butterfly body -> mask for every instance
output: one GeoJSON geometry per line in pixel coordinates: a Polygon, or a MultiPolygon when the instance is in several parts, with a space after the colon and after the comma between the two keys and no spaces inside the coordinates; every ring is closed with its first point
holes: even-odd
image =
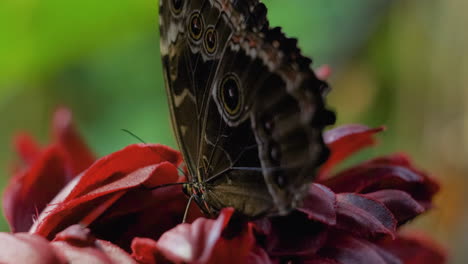
{"type": "Polygon", "coordinates": [[[161,50],[166,86],[174,130],[189,171],[190,183],[186,185],[186,191],[207,214],[215,214],[224,207],[232,207],[246,216],[253,217],[275,214],[285,214],[298,205],[307,191],[307,184],[312,181],[317,167],[327,156],[327,150],[322,139],[322,128],[334,121],[334,115],[324,107],[322,92],[327,88],[326,84],[316,78],[309,66],[310,60],[301,55],[295,40],[286,38],[279,29],[269,29],[266,17],[266,7],[256,0],[160,0],[160,15],[161,50]]]}

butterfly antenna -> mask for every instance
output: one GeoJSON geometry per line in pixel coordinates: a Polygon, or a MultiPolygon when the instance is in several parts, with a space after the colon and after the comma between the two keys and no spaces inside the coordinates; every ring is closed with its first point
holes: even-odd
{"type": "Polygon", "coordinates": [[[190,207],[192,200],[193,202],[194,195],[191,195],[187,203],[184,213],[182,221],[182,223],[186,223],[187,215],[188,215],[188,211],[190,207]]]}
{"type": "Polygon", "coordinates": [[[189,184],[189,182],[177,182],[173,183],[170,183],[166,184],[158,185],[154,187],[148,188],[151,190],[153,190],[167,187],[179,185],[189,184]]]}
{"type": "Polygon", "coordinates": [[[120,129],[124,132],[128,134],[133,137],[139,141],[144,144],[147,144],[144,140],[132,132],[126,129],[120,129]]]}
{"type": "MultiPolygon", "coordinates": [[[[146,142],[141,138],[132,132],[126,129],[120,129],[124,132],[128,134],[133,137],[139,141],[144,144],[149,144],[146,142]]],[[[178,167],[177,166],[177,170],[183,175],[187,178],[185,171],[178,167]]],[[[155,151],[159,154],[159,155],[164,156],[163,153],[158,152],[154,149],[151,149],[155,151]]]]}

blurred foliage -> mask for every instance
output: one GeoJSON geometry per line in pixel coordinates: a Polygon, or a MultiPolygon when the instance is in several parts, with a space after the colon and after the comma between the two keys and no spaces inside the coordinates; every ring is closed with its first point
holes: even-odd
{"type": "MultiPolygon", "coordinates": [[[[414,224],[446,242],[453,255],[453,263],[466,263],[468,257],[463,249],[468,237],[468,211],[463,198],[467,172],[468,128],[467,112],[468,56],[464,50],[468,45],[468,37],[466,33],[468,0],[352,0],[266,0],[271,26],[282,26],[289,36],[297,37],[304,53],[314,58],[314,68],[326,63],[331,65],[334,71],[329,103],[338,113],[338,124],[357,122],[375,126],[384,124],[390,129],[380,136],[382,143],[378,148],[364,151],[358,160],[375,155],[403,150],[411,154],[417,164],[436,174],[445,186],[439,198],[439,208],[414,224]]],[[[0,144],[4,146],[0,154],[1,182],[5,182],[9,176],[11,162],[16,158],[11,146],[11,140],[18,131],[28,131],[45,144],[48,139],[50,116],[57,105],[66,105],[73,110],[80,131],[99,156],[115,151],[138,140],[119,130],[125,127],[146,141],[163,143],[176,147],[170,128],[159,54],[157,4],[155,0],[118,1],[1,0],[0,5],[0,137],[0,144]]],[[[7,230],[6,224],[2,221],[0,229],[7,230]]]]}

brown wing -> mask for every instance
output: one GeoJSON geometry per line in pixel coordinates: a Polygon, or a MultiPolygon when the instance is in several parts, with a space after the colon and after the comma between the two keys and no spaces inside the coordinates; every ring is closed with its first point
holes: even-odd
{"type": "Polygon", "coordinates": [[[161,50],[165,72],[166,84],[174,128],[178,141],[191,175],[198,175],[193,180],[203,183],[206,188],[203,199],[215,210],[230,206],[249,216],[255,216],[271,213],[286,213],[300,201],[307,184],[314,178],[316,168],[328,153],[321,135],[324,126],[331,121],[332,115],[324,107],[320,91],[325,84],[317,79],[309,67],[310,61],[301,56],[294,40],[287,39],[276,29],[269,29],[264,5],[252,0],[162,0],[160,11],[161,50]]]}

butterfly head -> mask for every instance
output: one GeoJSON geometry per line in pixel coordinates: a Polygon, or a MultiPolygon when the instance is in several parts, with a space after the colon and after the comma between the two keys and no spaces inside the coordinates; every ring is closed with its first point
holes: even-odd
{"type": "MultiPolygon", "coordinates": [[[[207,204],[205,195],[206,189],[204,184],[199,182],[190,182],[183,185],[183,191],[189,198],[190,196],[190,200],[194,199],[197,204],[198,204],[200,209],[207,215],[209,215],[214,216],[215,214],[212,208],[207,204]]],[[[184,218],[185,220],[185,215],[184,218]]]]}

